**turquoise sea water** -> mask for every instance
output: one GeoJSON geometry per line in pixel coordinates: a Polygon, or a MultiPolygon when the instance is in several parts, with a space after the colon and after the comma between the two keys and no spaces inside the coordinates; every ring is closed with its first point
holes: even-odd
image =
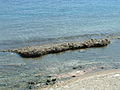
{"type": "Polygon", "coordinates": [[[50,41],[55,41],[56,38],[61,37],[68,37],[81,35],[88,34],[98,34],[103,33],[101,34],[112,33],[118,33],[120,32],[119,28],[120,28],[119,22],[120,24],[120,4],[119,6],[120,1],[118,0],[67,0],[21,0],[23,1],[17,0],[0,0],[0,43],[1,47],[0,48],[11,48],[18,47],[22,45],[37,43],[46,43],[50,41]]]}
{"type": "MultiPolygon", "coordinates": [[[[0,0],[0,49],[5,49],[21,47],[30,45],[45,44],[57,42],[74,41],[78,41],[85,40],[91,38],[97,38],[112,35],[120,35],[120,4],[119,6],[120,0],[0,0]]],[[[86,65],[91,64],[91,66],[102,64],[108,67],[105,69],[119,68],[120,59],[119,55],[120,51],[119,52],[120,46],[119,48],[120,40],[113,40],[111,44],[108,47],[104,48],[89,49],[81,51],[80,50],[71,52],[61,53],[62,54],[46,55],[46,56],[34,59],[25,59],[13,53],[0,53],[0,88],[22,88],[21,90],[26,88],[26,82],[35,79],[39,79],[33,76],[41,72],[43,76],[53,74],[57,74],[66,72],[71,70],[73,66],[82,65],[86,65]]]]}

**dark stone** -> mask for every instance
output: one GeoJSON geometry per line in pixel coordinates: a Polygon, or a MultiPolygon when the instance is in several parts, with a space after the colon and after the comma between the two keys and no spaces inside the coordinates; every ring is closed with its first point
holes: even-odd
{"type": "Polygon", "coordinates": [[[77,77],[73,75],[72,77],[77,77]]]}
{"type": "Polygon", "coordinates": [[[73,69],[78,69],[75,67],[73,67],[73,69]]]}
{"type": "Polygon", "coordinates": [[[49,83],[52,81],[48,80],[45,82],[49,83]]]}
{"type": "Polygon", "coordinates": [[[53,82],[57,81],[55,80],[57,79],[52,79],[53,82]]]}
{"type": "Polygon", "coordinates": [[[27,83],[29,84],[35,84],[35,82],[31,82],[33,81],[29,82],[27,83]]]}
{"type": "Polygon", "coordinates": [[[104,69],[104,67],[101,67],[101,69],[104,69]]]}
{"type": "Polygon", "coordinates": [[[54,84],[55,84],[55,82],[51,83],[54,84]]]}
{"type": "Polygon", "coordinates": [[[73,67],[73,69],[81,69],[79,70],[83,69],[83,66],[76,66],[78,67],[73,67]]]}
{"type": "Polygon", "coordinates": [[[46,85],[49,85],[47,82],[46,85]]]}

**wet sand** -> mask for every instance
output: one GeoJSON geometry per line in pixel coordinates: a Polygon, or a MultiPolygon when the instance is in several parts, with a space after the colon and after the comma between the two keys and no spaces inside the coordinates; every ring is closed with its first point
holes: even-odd
{"type": "Polygon", "coordinates": [[[119,90],[120,88],[120,71],[119,69],[117,70],[110,70],[98,72],[84,75],[79,77],[76,77],[72,79],[65,82],[58,83],[52,86],[46,88],[40,89],[38,90],[119,90]]]}

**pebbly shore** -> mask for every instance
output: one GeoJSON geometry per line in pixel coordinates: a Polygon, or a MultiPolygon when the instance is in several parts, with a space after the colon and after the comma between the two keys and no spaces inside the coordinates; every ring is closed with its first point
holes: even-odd
{"type": "Polygon", "coordinates": [[[55,84],[55,85],[45,88],[41,89],[37,89],[40,90],[119,90],[120,88],[120,70],[107,70],[109,71],[95,72],[97,73],[87,74],[83,76],[74,78],[65,82],[55,84]]]}

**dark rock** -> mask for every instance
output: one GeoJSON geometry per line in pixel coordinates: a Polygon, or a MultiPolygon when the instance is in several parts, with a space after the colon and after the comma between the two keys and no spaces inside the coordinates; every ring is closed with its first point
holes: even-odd
{"type": "Polygon", "coordinates": [[[32,89],[32,86],[27,87],[30,89],[32,89]]]}
{"type": "Polygon", "coordinates": [[[53,82],[57,81],[55,80],[57,79],[52,79],[53,82]]]}
{"type": "Polygon", "coordinates": [[[37,83],[30,81],[32,82],[28,82],[28,84],[35,84],[37,83]]]}
{"type": "Polygon", "coordinates": [[[48,80],[45,82],[49,83],[52,81],[48,80]]]}
{"type": "Polygon", "coordinates": [[[104,69],[104,67],[101,67],[101,69],[104,69]]]}
{"type": "Polygon", "coordinates": [[[73,75],[72,77],[77,77],[73,75]]]}
{"type": "Polygon", "coordinates": [[[46,85],[49,85],[47,82],[46,85]]]}
{"type": "Polygon", "coordinates": [[[73,67],[73,69],[81,69],[79,70],[83,69],[83,66],[75,66],[77,67],[73,67]]]}
{"type": "Polygon", "coordinates": [[[75,67],[73,67],[73,69],[78,69],[75,67]]]}

